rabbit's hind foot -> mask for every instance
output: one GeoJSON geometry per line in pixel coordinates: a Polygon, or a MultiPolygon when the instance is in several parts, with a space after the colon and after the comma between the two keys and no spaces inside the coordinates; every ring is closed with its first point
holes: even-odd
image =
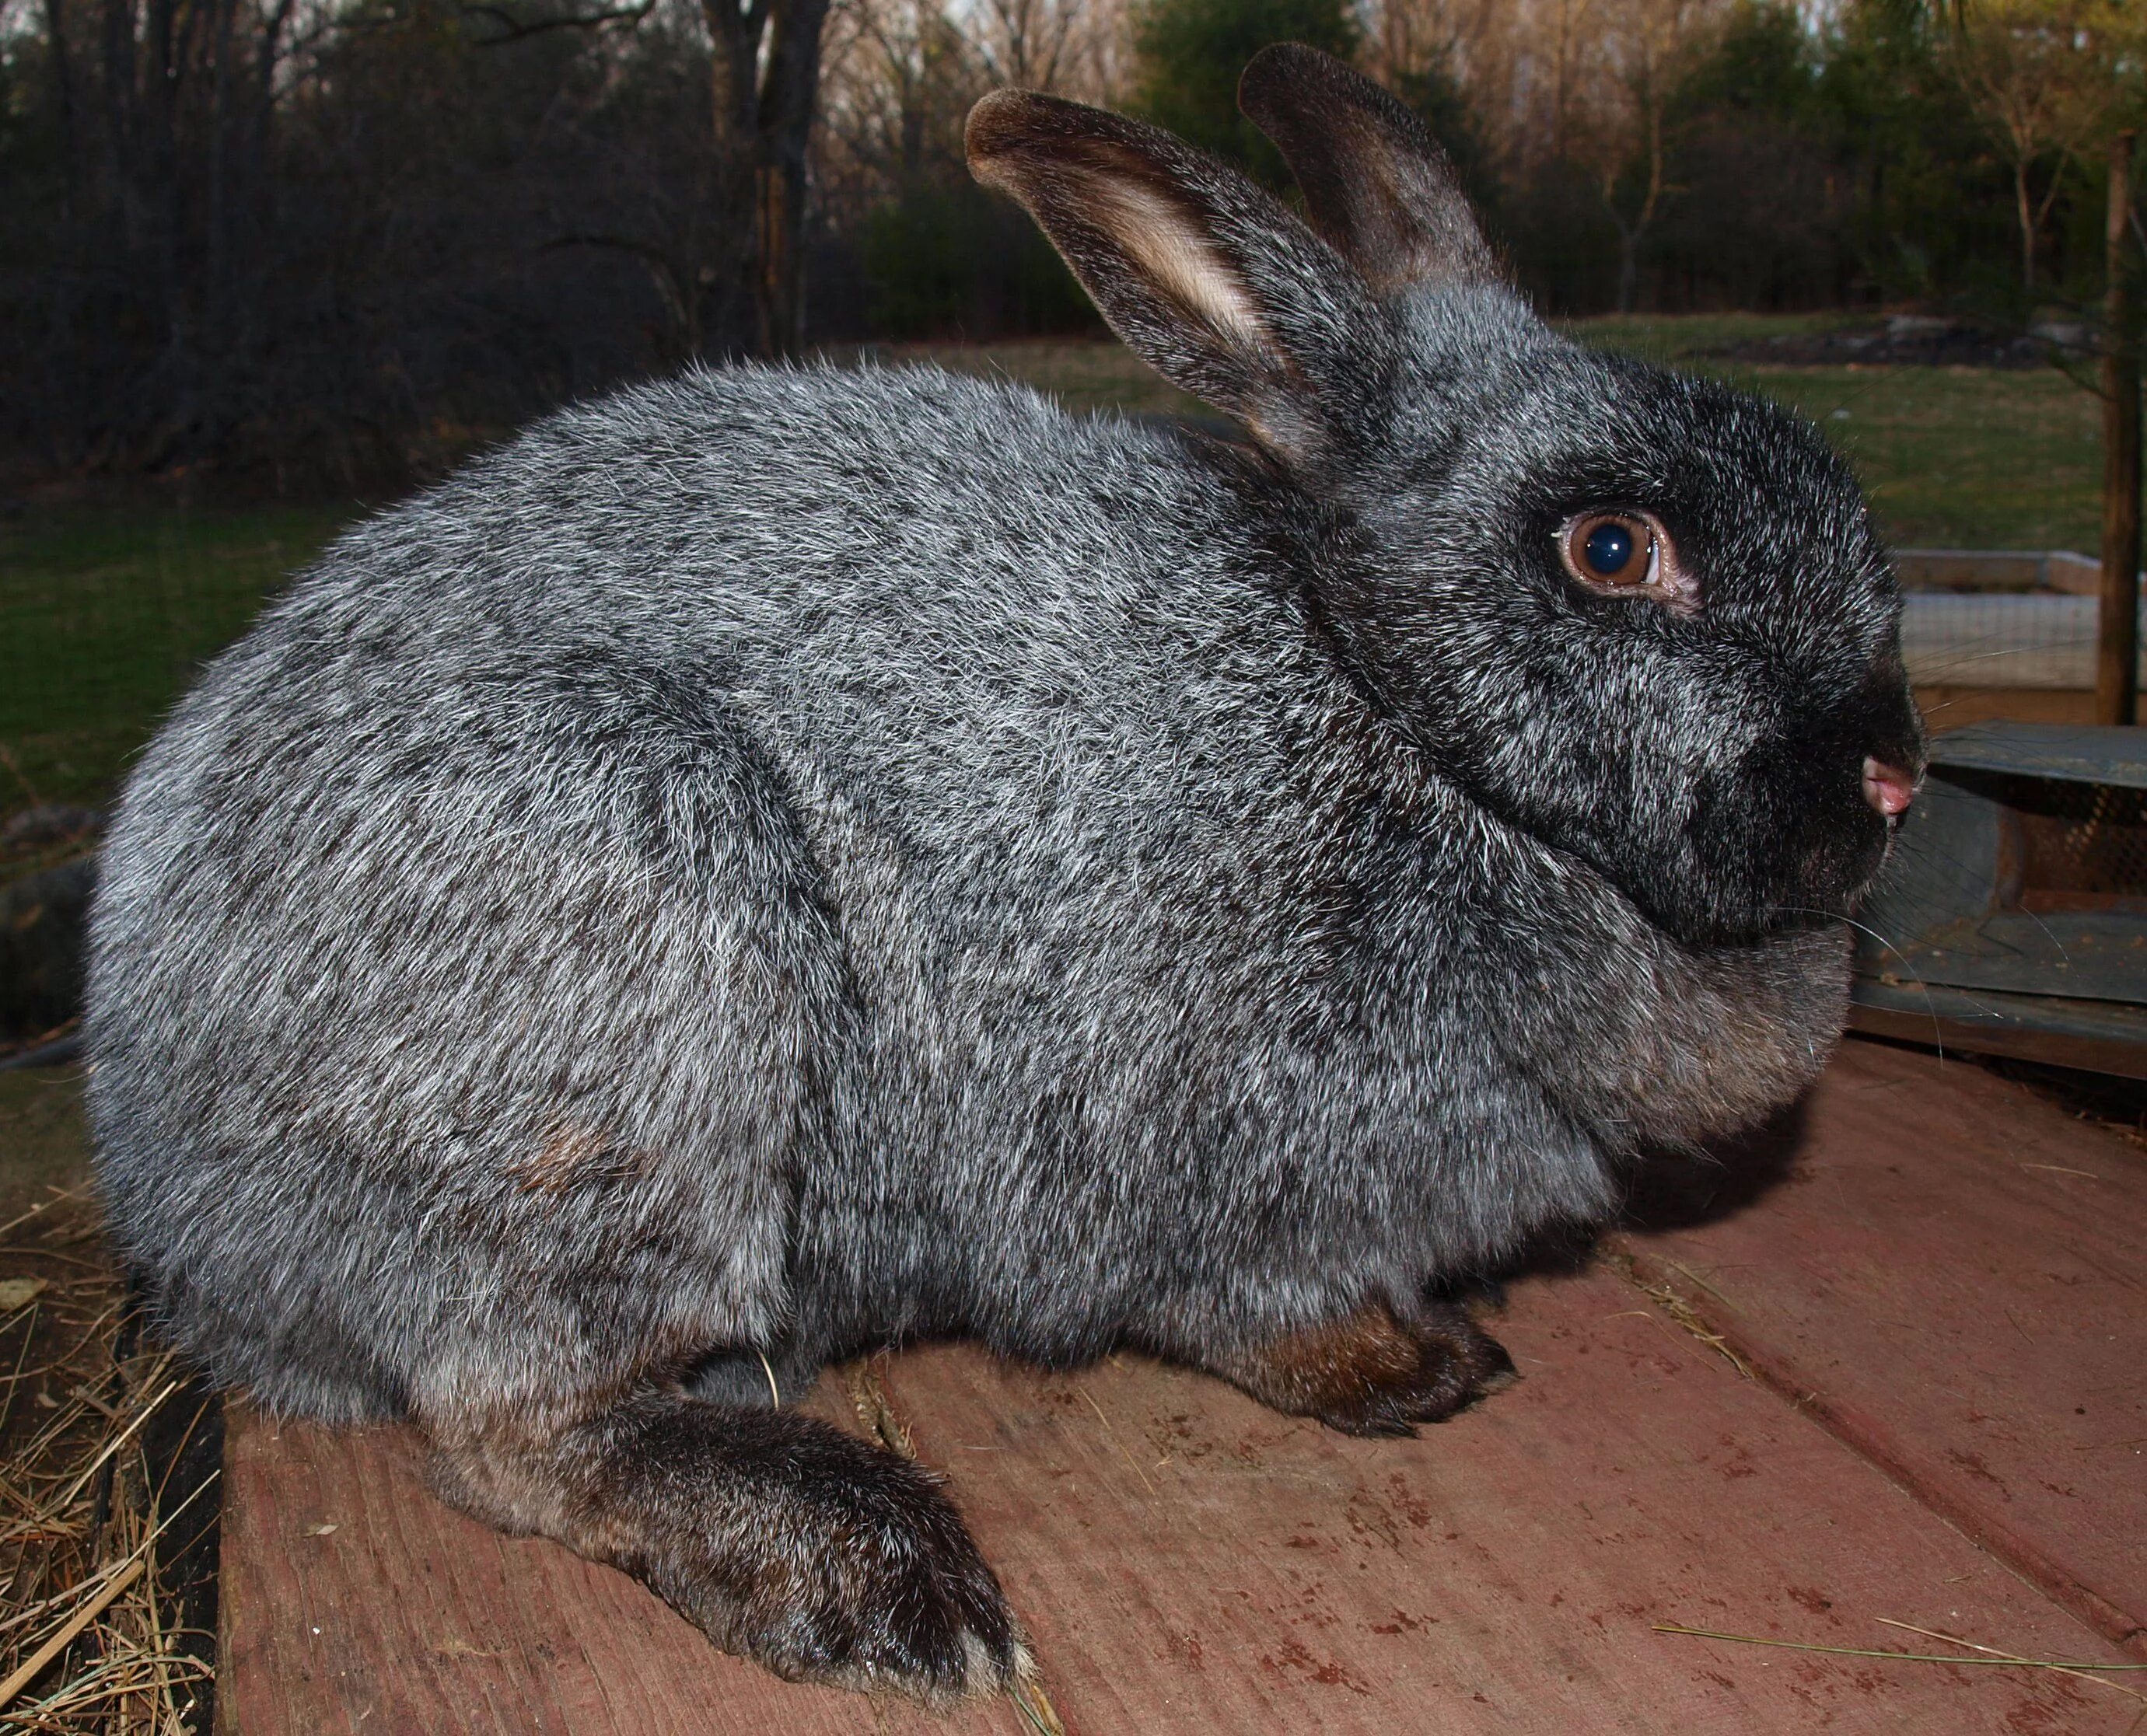
{"type": "Polygon", "coordinates": [[[752,1658],[781,1676],[863,1689],[893,1689],[936,1705],[1006,1689],[1033,1669],[1020,1630],[991,1571],[932,1473],[825,1424],[783,1410],[717,1405],[685,1394],[651,1393],[566,1427],[547,1428],[521,1418],[433,1429],[435,1488],[453,1504],[508,1532],[543,1533],[638,1577],[727,1651],[752,1658]]]}
{"type": "Polygon", "coordinates": [[[1341,1432],[1362,1436],[1407,1436],[1417,1423],[1441,1422],[1517,1378],[1511,1358],[1458,1303],[1425,1301],[1403,1319],[1381,1303],[1371,1303],[1342,1319],[1298,1331],[1209,1363],[1214,1371],[1277,1410],[1312,1417],[1341,1432]]]}

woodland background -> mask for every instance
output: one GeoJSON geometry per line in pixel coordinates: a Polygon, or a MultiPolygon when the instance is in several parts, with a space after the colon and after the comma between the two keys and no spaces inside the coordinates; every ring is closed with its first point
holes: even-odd
{"type": "Polygon", "coordinates": [[[1448,148],[1519,283],[1554,314],[1916,307],[2004,334],[2064,328],[2102,290],[2104,139],[2139,111],[2138,25],[2120,0],[3,0],[0,23],[0,478],[211,477],[271,493],[351,493],[419,479],[550,404],[690,361],[876,341],[997,338],[1094,329],[1094,313],[1021,212],[971,183],[959,148],[965,110],[987,88],[1016,83],[1141,112],[1284,185],[1279,161],[1234,110],[1236,73],[1261,43],[1295,38],[1351,56],[1423,113],[1448,148]]]}

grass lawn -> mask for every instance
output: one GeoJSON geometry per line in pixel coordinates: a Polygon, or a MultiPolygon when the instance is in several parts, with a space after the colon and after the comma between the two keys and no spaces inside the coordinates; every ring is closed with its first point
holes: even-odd
{"type": "Polygon", "coordinates": [[[232,511],[141,507],[33,510],[0,523],[0,814],[34,803],[100,799],[203,662],[237,636],[269,594],[358,510],[353,507],[232,511]]]}
{"type": "Polygon", "coordinates": [[[1574,323],[1570,328],[1581,340],[1717,376],[1795,409],[1818,423],[1859,471],[1884,533],[1896,547],[2069,548],[2093,556],[2100,539],[2100,408],[2098,398],[2055,370],[1902,366],[1771,367],[1720,360],[1705,353],[1737,343],[1823,329],[1841,316],[1697,315],[1669,318],[1610,318],[1574,323]]]}
{"type": "MultiPolygon", "coordinates": [[[[1823,328],[1840,316],[1701,315],[1666,319],[1609,318],[1575,323],[1571,330],[1584,340],[1724,378],[1811,417],[1858,468],[1884,533],[1894,546],[2097,549],[2099,539],[2099,404],[2094,397],[2054,370],[1883,366],[1766,367],[1720,361],[1704,353],[1735,342],[1823,328]]],[[[1076,408],[1118,406],[1149,413],[1199,408],[1114,344],[1050,342],[973,347],[913,345],[884,353],[888,360],[932,359],[962,371],[1023,378],[1055,393],[1076,408]]]]}
{"type": "MultiPolygon", "coordinates": [[[[0,814],[41,801],[100,799],[200,663],[241,631],[262,600],[362,508],[352,504],[247,510],[143,507],[33,508],[0,523],[0,814]]],[[[1886,534],[1898,545],[2095,549],[2099,538],[2099,413],[2095,399],[2054,372],[1912,367],[1756,368],[1711,358],[1704,353],[1736,342],[1826,324],[1829,317],[1697,316],[1676,319],[1600,319],[1576,325],[1581,338],[1724,376],[1810,415],[1858,467],[1886,534]]],[[[1199,408],[1113,343],[1054,340],[981,346],[903,346],[873,352],[889,364],[928,358],[965,372],[1028,380],[1077,408],[1179,413],[1199,408]]]]}
{"type": "Polygon", "coordinates": [[[1857,468],[1885,534],[1896,547],[2069,548],[2094,557],[2100,545],[2100,402],[2056,372],[1909,367],[1724,369],[1738,383],[1798,410],[1818,423],[1857,468]]]}

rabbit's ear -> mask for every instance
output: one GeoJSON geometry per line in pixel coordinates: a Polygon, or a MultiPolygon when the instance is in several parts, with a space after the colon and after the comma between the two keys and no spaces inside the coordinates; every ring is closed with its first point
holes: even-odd
{"type": "Polygon", "coordinates": [[[1294,43],[1261,49],[1246,67],[1238,90],[1239,107],[1279,148],[1302,188],[1313,224],[1383,295],[1424,283],[1497,282],[1500,274],[1446,157],[1418,117],[1384,89],[1323,52],[1294,43]]]}
{"type": "Polygon", "coordinates": [[[1118,334],[1169,381],[1244,421],[1263,442],[1285,459],[1312,460],[1331,434],[1323,404],[1339,408],[1350,400],[1348,384],[1379,323],[1374,303],[1359,273],[1284,207],[1242,175],[1157,128],[1101,110],[1030,92],[1004,90],[984,98],[970,111],[965,138],[969,166],[979,182],[1009,193],[1030,211],[1118,334]]]}

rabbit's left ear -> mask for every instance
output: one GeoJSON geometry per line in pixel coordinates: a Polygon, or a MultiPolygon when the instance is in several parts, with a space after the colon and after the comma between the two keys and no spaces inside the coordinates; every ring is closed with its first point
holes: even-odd
{"type": "Polygon", "coordinates": [[[1384,295],[1420,284],[1499,281],[1500,273],[1447,158],[1420,119],[1390,93],[1330,56],[1302,44],[1282,43],[1263,49],[1248,63],[1239,86],[1239,106],[1278,147],[1300,185],[1313,224],[1364,277],[1374,291],[1384,295]]]}
{"type": "Polygon", "coordinates": [[[1173,383],[1243,421],[1271,452],[1295,466],[1318,465],[1369,396],[1364,371],[1376,368],[1384,325],[1360,273],[1281,204],[1239,173],[1159,129],[1119,115],[1034,93],[1007,89],[983,98],[969,114],[966,141],[969,166],[980,182],[1012,193],[1030,211],[1120,338],[1173,383]]]}

